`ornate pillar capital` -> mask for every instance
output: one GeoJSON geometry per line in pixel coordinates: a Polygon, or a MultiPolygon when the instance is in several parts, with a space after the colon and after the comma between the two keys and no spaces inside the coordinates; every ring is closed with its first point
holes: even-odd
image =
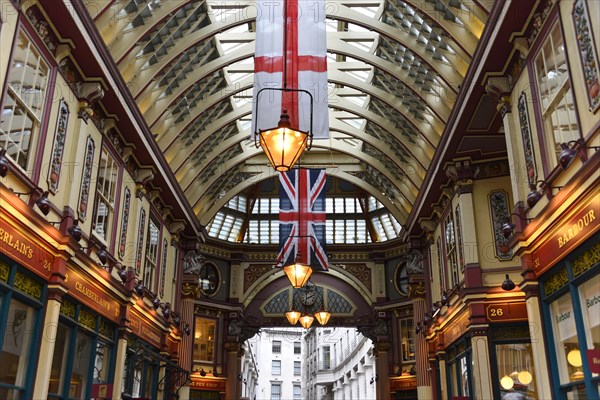
{"type": "Polygon", "coordinates": [[[426,290],[425,287],[424,282],[420,281],[421,282],[414,282],[409,284],[408,291],[408,296],[413,299],[424,299],[426,294],[426,290]]]}

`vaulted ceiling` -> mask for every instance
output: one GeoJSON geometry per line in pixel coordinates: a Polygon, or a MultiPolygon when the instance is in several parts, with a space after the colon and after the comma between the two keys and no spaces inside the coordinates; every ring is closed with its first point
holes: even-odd
{"type": "MultiPolygon", "coordinates": [[[[327,167],[328,173],[374,196],[403,224],[408,219],[453,107],[493,2],[461,0],[347,0],[327,2],[330,140],[314,140],[312,150],[303,156],[302,165],[327,167]]],[[[250,139],[256,4],[246,0],[197,1],[155,0],[88,1],[88,10],[189,202],[202,224],[206,225],[230,199],[275,174],[263,153],[250,139]]]]}

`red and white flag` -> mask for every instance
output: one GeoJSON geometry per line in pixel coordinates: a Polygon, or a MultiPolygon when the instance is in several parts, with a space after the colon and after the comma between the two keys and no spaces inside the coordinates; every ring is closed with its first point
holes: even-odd
{"type": "Polygon", "coordinates": [[[327,60],[325,10],[324,0],[258,0],[257,5],[253,105],[253,134],[259,130],[276,127],[282,110],[287,110],[291,125],[305,131],[310,130],[310,99],[307,93],[285,92],[274,90],[263,90],[257,100],[257,93],[264,88],[283,88],[284,64],[283,49],[286,48],[285,66],[286,89],[299,89],[308,91],[313,95],[312,131],[314,139],[329,138],[327,98],[327,60]],[[287,15],[286,24],[283,18],[287,15]]]}

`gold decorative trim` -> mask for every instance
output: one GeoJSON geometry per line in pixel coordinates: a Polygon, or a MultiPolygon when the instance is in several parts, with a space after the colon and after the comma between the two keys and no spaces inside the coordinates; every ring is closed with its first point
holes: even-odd
{"type": "Polygon", "coordinates": [[[75,319],[76,313],[76,305],[72,302],[68,300],[64,299],[63,299],[61,303],[60,309],[60,313],[73,319],[75,319]]]}
{"type": "Polygon", "coordinates": [[[42,285],[30,277],[19,271],[17,271],[15,276],[14,287],[20,291],[40,301],[42,297],[42,285]]]}
{"type": "Polygon", "coordinates": [[[557,291],[567,284],[568,284],[569,280],[567,270],[565,266],[558,271],[549,279],[545,282],[544,286],[544,290],[546,297],[557,291]]]}
{"type": "Polygon", "coordinates": [[[600,243],[597,243],[584,253],[573,261],[573,273],[575,277],[580,275],[592,268],[596,264],[600,263],[600,243]]]}
{"type": "Polygon", "coordinates": [[[0,281],[7,282],[8,282],[9,272],[10,274],[10,268],[7,264],[0,262],[0,281]]]}
{"type": "Polygon", "coordinates": [[[88,311],[84,309],[81,309],[79,315],[78,322],[82,325],[92,330],[96,330],[96,318],[93,314],[88,311]]]}

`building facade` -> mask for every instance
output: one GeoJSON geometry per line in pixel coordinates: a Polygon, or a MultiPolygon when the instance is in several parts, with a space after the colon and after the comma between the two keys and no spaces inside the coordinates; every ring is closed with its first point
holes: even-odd
{"type": "Polygon", "coordinates": [[[327,307],[333,316],[324,328],[293,334],[283,314],[294,306],[298,295],[275,262],[278,252],[276,179],[263,154],[248,142],[254,27],[258,13],[254,2],[0,0],[0,348],[0,398],[69,398],[236,399],[240,398],[389,399],[599,399],[600,378],[600,173],[600,3],[592,0],[405,2],[387,0],[335,2],[326,10],[331,92],[331,139],[317,144],[302,159],[303,165],[327,169],[328,271],[311,276],[320,304],[301,298],[305,312],[327,307]],[[282,358],[272,332],[284,334],[280,347],[292,346],[293,358],[282,358]],[[303,343],[307,354],[295,353],[297,342],[303,343]]]}
{"type": "Polygon", "coordinates": [[[302,341],[302,328],[266,328],[261,329],[260,333],[247,341],[247,353],[252,355],[252,358],[256,360],[257,377],[254,390],[249,389],[248,394],[244,393],[244,397],[253,398],[259,400],[278,400],[288,399],[301,400],[304,383],[302,379],[303,348],[302,341]]]}

